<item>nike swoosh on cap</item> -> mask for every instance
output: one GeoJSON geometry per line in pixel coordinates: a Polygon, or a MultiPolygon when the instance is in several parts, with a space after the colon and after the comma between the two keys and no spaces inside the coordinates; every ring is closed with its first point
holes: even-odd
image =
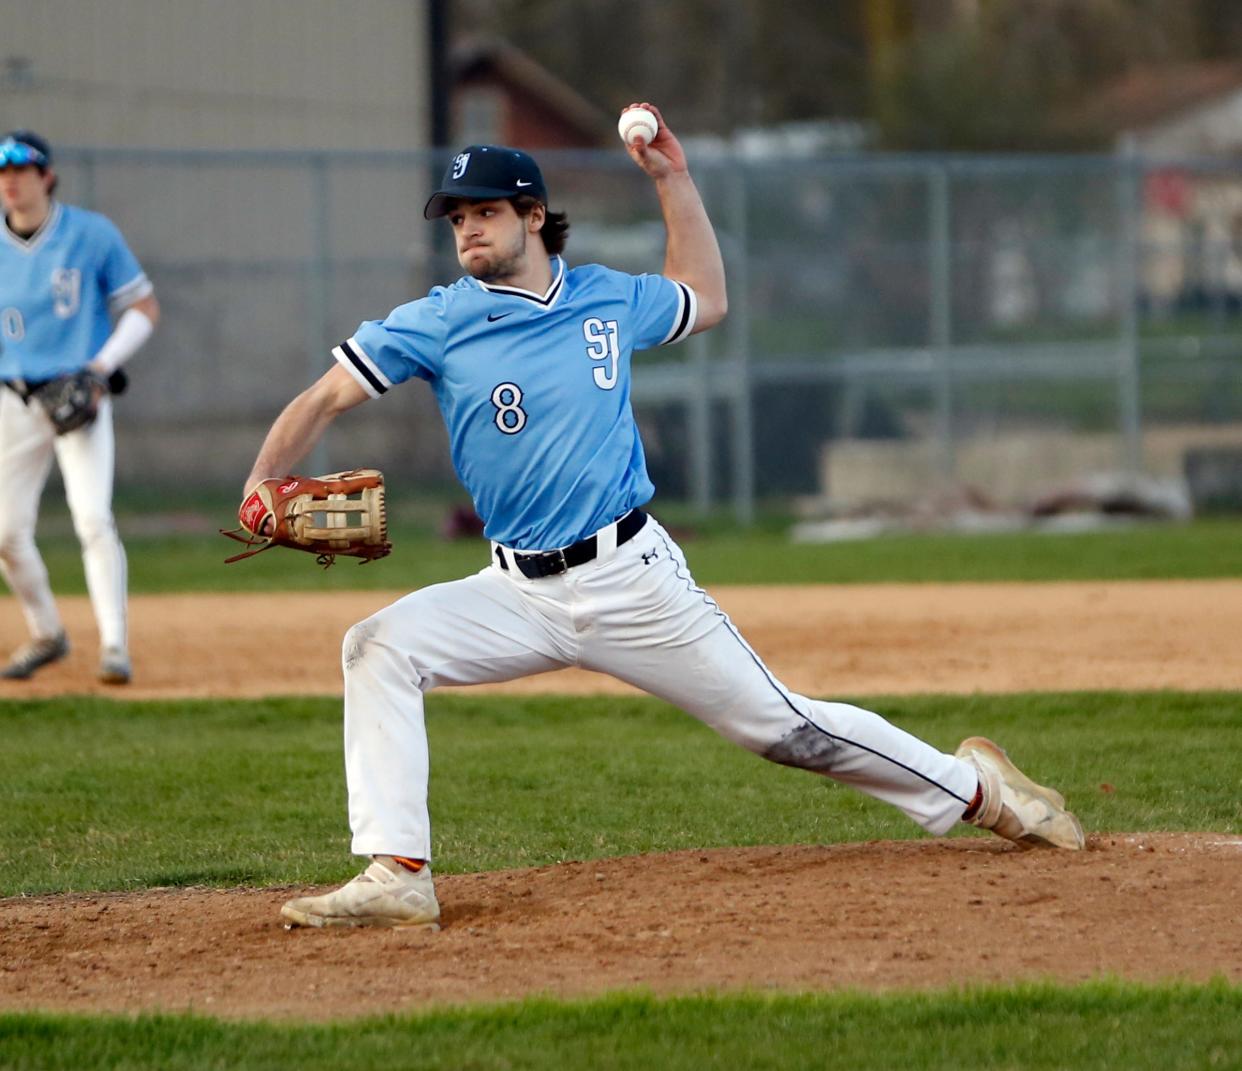
{"type": "Polygon", "coordinates": [[[528,181],[524,181],[519,179],[520,180],[515,180],[517,187],[523,187],[532,185],[532,182],[528,181]]]}

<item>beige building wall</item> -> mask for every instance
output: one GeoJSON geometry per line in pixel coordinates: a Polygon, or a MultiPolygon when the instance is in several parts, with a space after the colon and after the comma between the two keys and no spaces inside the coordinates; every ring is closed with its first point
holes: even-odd
{"type": "Polygon", "coordinates": [[[0,130],[23,125],[44,134],[53,144],[176,148],[319,149],[406,149],[426,146],[429,135],[426,0],[0,0],[0,130]]]}

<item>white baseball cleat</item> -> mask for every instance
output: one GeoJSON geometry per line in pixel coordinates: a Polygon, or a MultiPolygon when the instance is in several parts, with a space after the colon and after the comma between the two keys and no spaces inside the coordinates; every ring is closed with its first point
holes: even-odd
{"type": "Polygon", "coordinates": [[[377,856],[365,871],[337,890],[321,896],[298,898],[288,902],[280,909],[288,930],[297,926],[316,927],[359,926],[392,927],[423,927],[437,930],[440,913],[429,863],[415,873],[395,863],[388,865],[377,856]]]}
{"type": "Polygon", "coordinates": [[[127,684],[131,681],[132,671],[129,656],[124,647],[109,647],[102,649],[98,677],[102,683],[113,684],[127,684]]]}
{"type": "Polygon", "coordinates": [[[16,650],[3,670],[0,670],[0,677],[7,679],[24,680],[30,678],[35,671],[47,665],[60,660],[67,656],[69,647],[66,634],[62,631],[52,637],[32,640],[16,650]]]}
{"type": "Polygon", "coordinates": [[[983,737],[972,737],[962,741],[955,754],[956,758],[972,765],[977,771],[982,792],[982,802],[975,816],[967,821],[974,825],[990,830],[1022,847],[1058,848],[1078,851],[1085,847],[1085,836],[1078,819],[1065,808],[1064,798],[1055,790],[1031,781],[1009,759],[1005,751],[995,743],[983,737]]]}

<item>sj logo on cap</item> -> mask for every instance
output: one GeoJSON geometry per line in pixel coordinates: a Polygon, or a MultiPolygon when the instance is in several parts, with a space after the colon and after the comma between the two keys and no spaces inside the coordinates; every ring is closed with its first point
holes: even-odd
{"type": "Polygon", "coordinates": [[[468,152],[464,152],[457,155],[454,159],[452,177],[455,180],[460,179],[466,171],[471,154],[468,152]]]}

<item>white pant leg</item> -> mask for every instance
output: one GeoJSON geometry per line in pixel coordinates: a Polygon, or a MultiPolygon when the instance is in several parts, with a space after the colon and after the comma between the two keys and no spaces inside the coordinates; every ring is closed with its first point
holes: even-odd
{"type": "Polygon", "coordinates": [[[552,580],[545,599],[524,599],[515,586],[494,568],[473,576],[414,592],[349,629],[343,645],[346,768],[353,853],[361,855],[392,854],[430,860],[431,840],[427,800],[429,765],[422,694],[439,685],[465,685],[508,680],[563,667],[577,656],[567,617],[554,596],[560,585],[552,580]]]}
{"type": "Polygon", "coordinates": [[[710,596],[695,585],[679,547],[654,520],[608,562],[584,565],[570,572],[581,611],[594,626],[582,635],[581,665],[614,675],[678,706],[729,739],[772,761],[826,775],[898,807],[929,832],[943,834],[957,822],[977,788],[977,776],[969,766],[935,749],[872,712],[843,703],[811,700],[787,689],[762,662],[710,596]]]}
{"type": "Polygon", "coordinates": [[[89,425],[56,438],[55,448],[75,529],[81,546],[86,580],[98,628],[101,647],[127,647],[127,560],[112,513],[115,450],[111,399],[105,396],[101,401],[97,418],[89,425]]]}
{"type": "Polygon", "coordinates": [[[19,604],[31,635],[36,638],[49,638],[59,633],[63,627],[51,590],[46,568],[34,540],[40,498],[51,469],[55,436],[51,424],[34,402],[29,407],[10,389],[0,386],[0,571],[19,604]]]}

